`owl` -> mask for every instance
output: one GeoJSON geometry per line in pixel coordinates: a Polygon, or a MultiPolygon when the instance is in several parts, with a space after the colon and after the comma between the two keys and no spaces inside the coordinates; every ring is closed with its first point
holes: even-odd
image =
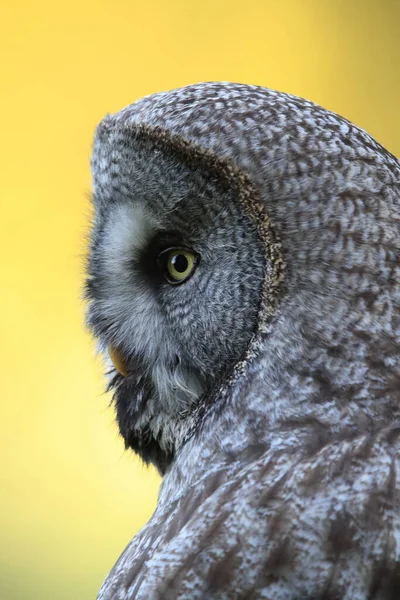
{"type": "Polygon", "coordinates": [[[92,158],[94,214],[86,277],[87,323],[106,361],[119,430],[126,446],[157,468],[163,478],[154,515],[123,552],[100,590],[98,600],[399,600],[400,594],[400,162],[366,133],[348,121],[304,99],[256,86],[212,81],[145,97],[101,122],[96,131],[92,158]]]}

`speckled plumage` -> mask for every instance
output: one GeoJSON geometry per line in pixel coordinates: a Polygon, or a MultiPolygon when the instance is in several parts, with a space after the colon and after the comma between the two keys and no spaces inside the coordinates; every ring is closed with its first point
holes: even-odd
{"type": "Polygon", "coordinates": [[[129,377],[112,374],[118,422],[126,443],[164,474],[158,504],[152,518],[125,550],[102,587],[98,600],[198,599],[339,600],[394,600],[400,597],[400,223],[399,162],[366,133],[344,119],[302,99],[258,87],[209,82],[150,96],[105,119],[97,130],[92,161],[95,213],[87,277],[88,322],[104,351],[108,342],[120,347],[129,365],[129,377]],[[150,278],[141,266],[141,253],[158,230],[175,230],[202,254],[198,270],[188,282],[174,289],[150,278]]]}

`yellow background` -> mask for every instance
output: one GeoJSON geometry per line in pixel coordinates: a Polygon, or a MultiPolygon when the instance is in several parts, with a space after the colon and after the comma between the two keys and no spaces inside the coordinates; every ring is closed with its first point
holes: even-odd
{"type": "Polygon", "coordinates": [[[0,185],[1,203],[0,236],[1,275],[0,282],[1,387],[0,442],[1,478],[0,501],[0,600],[93,600],[104,577],[127,542],[150,515],[155,504],[159,480],[155,473],[124,452],[103,387],[100,364],[94,360],[94,346],[83,329],[83,305],[80,299],[85,236],[90,212],[87,193],[90,188],[89,158],[93,129],[106,112],[115,111],[145,94],[204,80],[228,80],[259,84],[305,96],[347,117],[366,129],[391,151],[400,154],[399,90],[399,51],[400,1],[380,0],[253,1],[183,0],[70,0],[66,2],[4,0],[0,12],[1,90],[0,185]]]}

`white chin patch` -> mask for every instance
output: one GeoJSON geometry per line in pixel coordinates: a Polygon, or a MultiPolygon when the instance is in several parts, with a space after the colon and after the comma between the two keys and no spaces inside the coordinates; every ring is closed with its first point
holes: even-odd
{"type": "Polygon", "coordinates": [[[172,416],[189,410],[203,392],[202,386],[198,378],[193,374],[183,369],[179,366],[172,372],[167,369],[162,365],[158,365],[152,369],[153,381],[159,397],[160,407],[172,416]]]}

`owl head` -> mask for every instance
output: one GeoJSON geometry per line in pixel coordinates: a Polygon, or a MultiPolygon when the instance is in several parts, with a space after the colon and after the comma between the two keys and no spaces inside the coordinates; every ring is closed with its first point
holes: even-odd
{"type": "Polygon", "coordinates": [[[145,460],[155,462],[161,470],[171,459],[179,426],[199,400],[225,379],[246,352],[260,325],[260,302],[267,269],[265,244],[260,233],[260,224],[266,225],[251,211],[251,202],[258,202],[258,197],[250,182],[230,163],[165,132],[159,128],[116,124],[112,118],[106,118],[97,131],[93,158],[95,215],[86,289],[89,302],[88,323],[111,361],[111,387],[115,388],[116,406],[120,429],[127,445],[140,453],[145,460]]]}
{"type": "Polygon", "coordinates": [[[398,163],[364,132],[337,116],[304,100],[252,86],[210,83],[150,96],[103,120],[97,129],[92,157],[94,214],[86,282],[87,322],[107,360],[120,431],[127,445],[165,473],[187,433],[198,425],[199,407],[210,406],[223,386],[243,372],[257,358],[266,396],[276,399],[276,407],[315,406],[315,399],[324,395],[348,404],[347,415],[353,415],[357,401],[379,389],[382,396],[389,395],[384,363],[371,364],[374,344],[387,352],[394,339],[395,317],[384,300],[395,294],[388,270],[395,268],[399,225],[386,216],[393,199],[388,186],[398,163]]]}

